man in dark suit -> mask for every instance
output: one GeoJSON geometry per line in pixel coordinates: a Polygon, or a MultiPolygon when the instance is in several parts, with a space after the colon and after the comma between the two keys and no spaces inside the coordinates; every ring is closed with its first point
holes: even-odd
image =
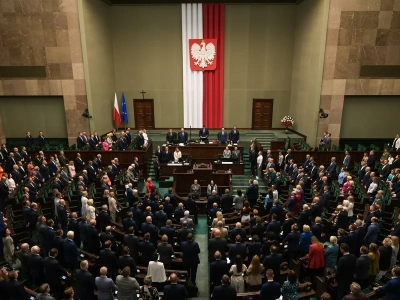
{"type": "Polygon", "coordinates": [[[88,271],[89,264],[87,260],[83,260],[80,264],[80,269],[77,270],[75,276],[77,284],[77,296],[82,300],[93,300],[95,296],[93,291],[98,288],[96,288],[94,276],[88,271]]]}
{"type": "Polygon", "coordinates": [[[331,162],[328,168],[327,169],[328,174],[333,178],[335,178],[337,175],[337,169],[336,171],[337,166],[336,159],[337,158],[333,157],[331,158],[331,162]]]}
{"type": "Polygon", "coordinates": [[[354,276],[356,281],[361,287],[363,289],[367,288],[369,284],[369,272],[371,261],[370,257],[368,255],[368,248],[364,246],[360,247],[360,252],[361,256],[357,259],[356,264],[356,268],[354,276]]]}
{"type": "Polygon", "coordinates": [[[314,224],[316,218],[321,216],[323,212],[324,208],[323,203],[325,202],[321,202],[319,197],[314,197],[312,204],[311,203],[310,216],[311,224],[314,224]]]}
{"type": "Polygon", "coordinates": [[[118,260],[116,255],[114,251],[111,250],[112,242],[108,240],[104,244],[104,249],[100,251],[100,259],[101,265],[106,267],[108,271],[107,273],[109,277],[110,278],[114,281],[116,280],[118,265],[118,260]]]}
{"type": "Polygon", "coordinates": [[[183,218],[184,216],[184,211],[185,211],[183,207],[184,207],[183,203],[179,203],[177,208],[174,213],[174,217],[176,221],[177,224],[181,223],[180,222],[180,218],[183,218]]]}
{"type": "Polygon", "coordinates": [[[376,243],[379,231],[379,227],[378,220],[376,217],[372,217],[371,220],[371,225],[368,227],[367,232],[364,237],[364,241],[366,246],[367,246],[368,248],[371,243],[376,243]]]}
{"type": "Polygon", "coordinates": [[[341,299],[349,293],[349,287],[354,279],[354,274],[356,270],[356,263],[357,259],[354,255],[349,253],[349,246],[345,243],[340,244],[340,251],[343,255],[338,261],[337,267],[337,271],[335,275],[335,279],[338,285],[337,290],[337,299],[341,299]]]}
{"type": "Polygon", "coordinates": [[[228,213],[233,211],[233,197],[230,193],[230,191],[231,190],[227,189],[225,190],[225,194],[222,195],[221,204],[222,211],[225,213],[228,213]]]}
{"type": "Polygon", "coordinates": [[[287,212],[286,214],[286,218],[283,223],[282,226],[282,239],[285,239],[287,235],[291,232],[291,226],[296,223],[295,222],[293,219],[293,214],[291,212],[287,212]]]}
{"type": "Polygon", "coordinates": [[[160,173],[160,164],[159,157],[157,156],[155,156],[155,158],[153,162],[153,168],[155,175],[155,179],[157,183],[159,181],[160,173]]]}
{"type": "Polygon", "coordinates": [[[391,271],[392,277],[393,275],[392,279],[387,282],[384,286],[380,286],[376,288],[374,288],[375,292],[379,295],[383,295],[383,293],[386,297],[386,300],[395,300],[400,299],[400,267],[396,266],[394,266],[391,271]]]}
{"type": "Polygon", "coordinates": [[[104,248],[105,243],[107,240],[111,241],[113,251],[117,251],[117,245],[116,240],[114,236],[111,232],[112,228],[111,226],[107,226],[104,231],[100,235],[100,241],[103,246],[103,250],[104,248]]]}
{"type": "Polygon", "coordinates": [[[273,213],[274,214],[276,215],[276,220],[280,222],[282,222],[283,216],[283,209],[281,205],[279,204],[279,200],[277,199],[275,200],[273,200],[273,205],[270,210],[269,215],[269,220],[271,221],[273,213]]]}
{"type": "Polygon", "coordinates": [[[47,165],[47,161],[45,160],[43,160],[41,165],[39,171],[45,181],[48,181],[46,180],[50,179],[50,171],[47,165]]]}
{"type": "Polygon", "coordinates": [[[188,273],[188,276],[195,285],[196,283],[196,278],[198,265],[200,262],[199,257],[200,249],[198,243],[193,241],[193,235],[191,232],[187,237],[187,241],[182,242],[181,244],[182,254],[182,262],[188,273]]]}
{"type": "Polygon", "coordinates": [[[21,184],[22,178],[22,177],[19,171],[18,170],[18,165],[14,165],[11,173],[12,177],[17,185],[21,184]]]}
{"type": "Polygon", "coordinates": [[[163,205],[159,205],[158,209],[159,210],[155,212],[155,219],[156,225],[159,229],[160,228],[166,225],[166,221],[168,220],[168,216],[167,215],[164,211],[164,207],[163,205]]]}
{"type": "MultiPolygon", "coordinates": [[[[127,143],[127,142],[124,131],[121,135],[121,136],[118,141],[118,150],[124,150],[129,146],[127,143]]],[[[137,145],[138,149],[141,149],[144,143],[144,141],[143,136],[139,133],[137,136],[137,145]]]]}
{"type": "Polygon", "coordinates": [[[166,225],[160,228],[160,235],[166,235],[168,238],[168,243],[172,245],[173,245],[174,242],[175,232],[174,228],[171,227],[172,223],[172,222],[169,218],[166,222],[166,225]]]}
{"type": "Polygon", "coordinates": [[[213,262],[215,257],[215,253],[218,252],[220,253],[220,259],[222,255],[222,259],[225,260],[226,258],[226,254],[227,242],[225,238],[221,238],[221,233],[219,229],[215,229],[217,230],[214,230],[214,235],[215,237],[210,239],[208,245],[208,249],[209,253],[208,258],[210,262],[213,262]]]}
{"type": "Polygon", "coordinates": [[[95,228],[96,224],[96,220],[92,219],[91,221],[90,219],[90,225],[87,229],[87,251],[94,254],[98,254],[100,250],[100,242],[99,233],[97,229],[95,228]]]}
{"type": "Polygon", "coordinates": [[[186,144],[188,140],[188,135],[184,130],[184,128],[181,128],[180,132],[178,134],[178,138],[177,136],[178,142],[179,143],[181,143],[186,144]]]}
{"type": "Polygon", "coordinates": [[[216,218],[216,215],[218,211],[221,211],[221,208],[219,208],[217,203],[213,203],[213,207],[209,210],[209,218],[211,223],[213,219],[216,218]]]}
{"type": "Polygon", "coordinates": [[[275,283],[280,281],[280,266],[283,261],[283,257],[281,253],[278,253],[278,249],[277,247],[273,245],[270,249],[271,254],[270,255],[265,257],[262,263],[263,265],[266,269],[270,269],[274,272],[272,273],[275,274],[274,279],[275,283]]]}
{"type": "Polygon", "coordinates": [[[376,159],[374,155],[374,150],[371,150],[369,154],[367,162],[367,166],[371,168],[371,170],[374,170],[375,168],[375,163],[376,159]]]}
{"type": "Polygon", "coordinates": [[[354,224],[356,225],[356,227],[355,231],[357,234],[357,236],[356,249],[360,249],[360,247],[364,245],[364,242],[365,230],[362,224],[362,221],[360,220],[356,220],[354,224]]]}
{"type": "Polygon", "coordinates": [[[139,247],[140,251],[142,255],[142,261],[143,265],[148,266],[149,263],[152,259],[153,255],[155,251],[155,247],[153,243],[150,242],[150,235],[151,234],[148,233],[144,234],[144,238],[143,242],[140,242],[139,247]]]}
{"type": "Polygon", "coordinates": [[[170,151],[168,146],[166,146],[164,150],[163,152],[162,150],[161,157],[161,163],[167,163],[171,161],[172,157],[172,152],[170,151]]]}
{"type": "Polygon", "coordinates": [[[74,160],[74,164],[76,172],[77,173],[81,172],[83,169],[85,164],[81,157],[80,153],[77,153],[77,155],[75,159],[74,160]]]}
{"type": "Polygon", "coordinates": [[[34,145],[34,141],[33,137],[32,137],[30,132],[26,132],[26,147],[32,147],[34,145]]]}
{"type": "Polygon", "coordinates": [[[80,232],[79,223],[77,218],[77,214],[76,212],[72,212],[71,215],[71,217],[69,221],[69,225],[68,228],[75,233],[74,237],[74,241],[78,248],[81,246],[80,232]]]}
{"type": "Polygon", "coordinates": [[[298,224],[300,230],[302,231],[303,226],[305,225],[309,225],[311,224],[310,215],[311,217],[311,212],[308,205],[306,204],[303,205],[303,210],[299,215],[297,224],[298,224]]]}
{"type": "Polygon", "coordinates": [[[203,125],[203,128],[199,130],[199,136],[200,140],[205,141],[203,140],[208,140],[209,134],[209,130],[205,127],[207,126],[203,125]]]}
{"type": "Polygon", "coordinates": [[[39,135],[37,139],[38,144],[41,149],[43,149],[45,145],[45,138],[42,131],[41,132],[40,130],[39,135]]]}
{"type": "Polygon", "coordinates": [[[171,144],[175,143],[176,139],[177,139],[176,134],[176,133],[171,130],[173,129],[169,129],[169,130],[166,136],[166,140],[167,144],[171,144]]]}
{"type": "Polygon", "coordinates": [[[221,280],[223,276],[223,275],[228,274],[229,270],[228,264],[227,264],[226,260],[221,260],[221,252],[217,250],[214,254],[214,261],[211,263],[210,268],[210,281],[214,288],[215,287],[221,285],[221,280]]]}
{"type": "Polygon", "coordinates": [[[135,230],[133,226],[128,228],[128,234],[124,234],[123,245],[129,247],[130,251],[130,256],[136,260],[138,259],[139,249],[140,249],[138,237],[134,235],[135,230]]]}
{"type": "Polygon", "coordinates": [[[108,206],[103,204],[102,209],[99,213],[97,218],[99,225],[100,231],[105,231],[105,229],[106,227],[111,225],[111,221],[110,216],[108,212],[108,206]]]}
{"type": "MultiPolygon", "coordinates": [[[[197,209],[197,205],[195,199],[194,200],[191,194],[188,194],[188,196],[186,200],[184,200],[184,205],[185,209],[189,211],[190,215],[196,215],[197,209]]],[[[179,219],[178,222],[179,224],[179,219]]]]}
{"type": "Polygon", "coordinates": [[[64,245],[63,230],[61,229],[57,229],[55,232],[56,235],[53,240],[53,246],[58,252],[57,260],[63,265],[65,265],[64,245]]]}
{"type": "MultiPolygon", "coordinates": [[[[8,281],[4,281],[4,286],[5,294],[4,292],[1,294],[4,299],[17,300],[27,300],[31,298],[25,290],[23,281],[18,281],[18,271],[11,271],[8,275],[8,281]]],[[[0,289],[0,291],[4,291],[2,290],[0,289]]]]}
{"type": "Polygon", "coordinates": [[[174,209],[173,205],[170,202],[170,197],[166,197],[162,203],[163,207],[164,207],[164,211],[167,215],[168,219],[172,220],[173,219],[174,209]]]}
{"type": "MultiPolygon", "coordinates": [[[[0,179],[0,212],[5,210],[3,209],[5,208],[9,198],[9,187],[6,182],[7,178],[6,176],[2,176],[0,179]]],[[[35,196],[36,198],[36,195],[35,196]]]]}
{"type": "Polygon", "coordinates": [[[291,231],[282,242],[282,244],[287,244],[287,248],[290,264],[292,261],[292,259],[297,258],[297,255],[299,251],[299,247],[300,233],[297,224],[293,224],[291,228],[291,231]]]}
{"type": "Polygon", "coordinates": [[[262,240],[263,237],[265,232],[266,232],[266,228],[264,224],[263,225],[263,221],[260,217],[256,217],[256,225],[253,226],[250,231],[250,235],[252,236],[256,235],[262,240]]]}
{"type": "Polygon", "coordinates": [[[279,298],[280,298],[281,294],[280,285],[275,278],[276,278],[279,273],[275,275],[275,271],[271,269],[267,269],[266,273],[267,281],[267,282],[262,285],[260,293],[260,298],[264,300],[275,300],[279,298]]]}
{"type": "Polygon", "coordinates": [[[233,128],[230,133],[229,138],[232,144],[236,144],[239,143],[240,139],[240,135],[239,131],[238,131],[236,126],[233,126],[233,128]]]}
{"type": "Polygon", "coordinates": [[[88,183],[89,185],[95,181],[97,173],[96,172],[95,168],[93,166],[93,161],[88,161],[88,164],[86,170],[87,170],[88,178],[88,183]]]}
{"type": "Polygon", "coordinates": [[[267,231],[269,231],[274,232],[276,237],[278,237],[281,231],[281,224],[278,220],[277,222],[277,216],[274,214],[272,214],[271,218],[273,219],[268,223],[267,227],[267,231]]]}
{"type": "Polygon", "coordinates": [[[76,140],[77,149],[80,150],[81,150],[86,146],[86,142],[83,136],[83,134],[84,133],[80,132],[79,131],[78,136],[76,140]]]}
{"type": "Polygon", "coordinates": [[[347,211],[344,210],[342,205],[338,205],[336,210],[337,212],[336,216],[334,220],[334,223],[336,227],[336,229],[340,229],[340,228],[344,229],[347,228],[348,220],[348,215],[347,211]]]}
{"type": "Polygon", "coordinates": [[[182,226],[178,231],[178,238],[179,242],[187,241],[187,236],[192,233],[192,229],[189,229],[188,227],[188,223],[185,219],[185,221],[183,221],[182,226]]]}
{"type": "Polygon", "coordinates": [[[235,244],[232,244],[229,249],[229,258],[233,263],[235,260],[237,255],[240,255],[243,262],[247,254],[247,250],[246,245],[242,243],[242,238],[238,235],[237,234],[235,241],[236,241],[235,244]]]}
{"type": "Polygon", "coordinates": [[[63,199],[61,199],[57,208],[58,222],[60,226],[64,233],[64,237],[65,237],[68,230],[68,214],[65,205],[65,200],[63,199]]]}
{"type": "Polygon", "coordinates": [[[213,190],[211,195],[209,197],[208,195],[207,206],[207,210],[209,211],[213,208],[213,204],[216,203],[217,203],[217,206],[220,206],[221,200],[220,202],[220,197],[221,196],[217,195],[217,191],[213,190]]]}
{"type": "Polygon", "coordinates": [[[239,235],[240,235],[243,241],[246,239],[247,235],[245,230],[241,228],[242,226],[243,225],[239,222],[237,222],[235,227],[236,228],[232,230],[229,236],[229,237],[232,242],[236,240],[236,236],[239,235]]]}
{"type": "Polygon", "coordinates": [[[178,278],[176,274],[174,273],[173,272],[170,276],[170,284],[166,285],[163,290],[164,294],[163,299],[166,300],[183,300],[187,299],[188,295],[187,291],[184,285],[176,283],[178,282],[178,278]]]}
{"type": "Polygon", "coordinates": [[[45,250],[47,254],[54,246],[54,237],[56,236],[55,231],[53,227],[54,226],[54,222],[52,219],[48,219],[47,221],[47,225],[44,230],[45,244],[45,250]]]}
{"type": "Polygon", "coordinates": [[[62,267],[58,260],[56,259],[58,255],[58,250],[54,248],[49,251],[49,256],[44,259],[45,278],[45,282],[49,284],[52,292],[58,297],[62,297],[62,277],[67,276],[67,272],[62,267]]]}
{"type": "Polygon", "coordinates": [[[380,178],[384,181],[386,181],[391,171],[390,172],[390,167],[388,163],[388,160],[385,159],[383,162],[383,165],[380,172],[380,178]]]}
{"type": "Polygon", "coordinates": [[[353,254],[357,256],[358,256],[360,248],[357,248],[357,238],[356,225],[354,224],[350,224],[348,228],[349,228],[349,233],[348,233],[346,238],[346,242],[348,245],[349,249],[349,253],[353,254]]]}
{"type": "Polygon", "coordinates": [[[218,134],[217,138],[219,142],[224,144],[225,143],[226,143],[228,139],[228,135],[225,131],[223,127],[220,132],[218,134]]]}
{"type": "Polygon", "coordinates": [[[157,244],[158,238],[158,231],[155,225],[153,224],[152,223],[152,218],[149,216],[146,217],[146,222],[142,224],[142,233],[144,234],[149,233],[150,235],[150,242],[151,242],[155,245],[157,244]]]}
{"type": "Polygon", "coordinates": [[[129,233],[129,229],[132,225],[135,229],[135,232],[139,232],[139,231],[138,227],[136,223],[133,219],[133,213],[130,211],[128,211],[126,217],[127,218],[124,218],[122,222],[124,231],[127,235],[129,233]]]}
{"type": "Polygon", "coordinates": [[[232,286],[229,285],[230,279],[227,275],[223,275],[221,281],[222,284],[214,288],[211,299],[214,300],[218,300],[222,299],[227,300],[236,300],[237,296],[237,294],[236,289],[232,286]]]}
{"type": "Polygon", "coordinates": [[[124,246],[122,250],[122,256],[119,256],[118,261],[118,269],[122,271],[125,267],[129,267],[130,269],[130,275],[131,277],[135,277],[137,273],[137,269],[135,259],[130,256],[130,250],[128,246],[124,246]]]}
{"type": "Polygon", "coordinates": [[[37,246],[33,246],[31,249],[31,254],[28,260],[28,262],[30,266],[30,276],[31,280],[34,285],[38,286],[43,283],[44,279],[45,279],[44,268],[44,260],[39,254],[41,249],[37,246]]]}
{"type": "Polygon", "coordinates": [[[320,241],[322,241],[322,239],[324,232],[324,224],[323,226],[321,217],[317,217],[313,220],[315,220],[315,224],[311,227],[311,230],[314,236],[320,241]]]}
{"type": "Polygon", "coordinates": [[[68,271],[69,269],[71,273],[74,273],[78,266],[79,254],[78,248],[74,241],[74,232],[70,230],[67,234],[67,238],[64,241],[64,253],[65,263],[67,267],[68,271]]]}

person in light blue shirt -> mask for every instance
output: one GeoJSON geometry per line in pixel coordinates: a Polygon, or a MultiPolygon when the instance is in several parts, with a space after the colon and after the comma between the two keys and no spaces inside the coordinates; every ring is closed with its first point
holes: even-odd
{"type": "Polygon", "coordinates": [[[343,167],[342,166],[341,171],[338,176],[338,182],[341,186],[342,185],[346,176],[345,174],[346,174],[345,168],[343,167]]]}

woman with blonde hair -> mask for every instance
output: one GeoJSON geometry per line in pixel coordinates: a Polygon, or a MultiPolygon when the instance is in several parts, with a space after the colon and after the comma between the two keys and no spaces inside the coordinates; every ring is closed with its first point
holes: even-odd
{"type": "Polygon", "coordinates": [[[69,161],[68,166],[69,175],[71,178],[75,177],[76,173],[74,163],[73,161],[69,161]]]}
{"type": "Polygon", "coordinates": [[[347,211],[348,217],[350,221],[352,220],[353,216],[354,201],[354,197],[353,196],[349,196],[348,199],[343,201],[343,210],[346,211],[347,211]]]}
{"type": "Polygon", "coordinates": [[[390,237],[392,241],[392,251],[391,266],[392,266],[396,265],[398,253],[399,251],[399,238],[396,236],[390,236],[390,237]]]}
{"type": "Polygon", "coordinates": [[[113,134],[112,133],[108,133],[107,136],[106,141],[108,144],[108,148],[111,149],[113,142],[114,142],[112,136],[113,138],[113,134]]]}
{"type": "Polygon", "coordinates": [[[86,209],[86,216],[88,223],[91,220],[96,218],[95,213],[95,209],[93,205],[93,199],[89,199],[87,202],[86,209]]]}
{"type": "Polygon", "coordinates": [[[308,254],[310,245],[311,245],[311,238],[313,235],[309,225],[303,225],[303,231],[300,236],[299,243],[299,249],[300,251],[302,256],[308,254]]]}
{"type": "Polygon", "coordinates": [[[246,280],[248,287],[248,291],[250,292],[257,291],[261,290],[262,278],[261,272],[262,272],[264,268],[262,264],[260,262],[260,258],[258,255],[254,255],[252,259],[248,269],[247,270],[247,280],[246,280]]]}
{"type": "Polygon", "coordinates": [[[331,274],[336,273],[336,268],[338,257],[339,250],[339,246],[337,243],[337,237],[335,236],[331,236],[330,239],[330,244],[325,248],[324,255],[326,263],[326,268],[328,275],[329,273],[331,274]]]}
{"type": "Polygon", "coordinates": [[[88,195],[87,191],[82,191],[81,204],[81,212],[82,216],[86,216],[86,208],[88,200],[87,195],[88,195]]]}
{"type": "Polygon", "coordinates": [[[147,275],[144,279],[144,285],[140,287],[139,291],[140,297],[138,297],[144,300],[159,300],[159,294],[157,288],[153,287],[152,284],[152,277],[151,275],[147,275]]]}
{"type": "Polygon", "coordinates": [[[111,219],[115,222],[117,221],[116,218],[116,213],[120,211],[118,210],[117,206],[114,192],[110,192],[109,194],[108,203],[109,210],[111,219]]]}
{"type": "Polygon", "coordinates": [[[392,245],[392,239],[390,238],[385,238],[382,243],[382,245],[379,249],[380,256],[379,263],[379,271],[376,277],[376,281],[378,281],[388,272],[391,267],[392,254],[393,250],[392,245]]]}
{"type": "Polygon", "coordinates": [[[368,188],[368,191],[367,192],[370,196],[375,197],[375,195],[377,191],[380,180],[380,178],[378,177],[374,177],[372,181],[372,182],[368,188]]]}
{"type": "Polygon", "coordinates": [[[225,225],[225,218],[224,220],[223,215],[221,211],[218,211],[216,214],[216,218],[213,219],[211,226],[213,229],[216,226],[219,221],[222,221],[224,227],[225,225]]]}
{"type": "Polygon", "coordinates": [[[379,253],[377,244],[373,243],[372,242],[369,246],[369,251],[368,255],[370,259],[369,277],[371,283],[375,282],[376,276],[379,272],[379,267],[380,255],[380,251],[379,253]]]}

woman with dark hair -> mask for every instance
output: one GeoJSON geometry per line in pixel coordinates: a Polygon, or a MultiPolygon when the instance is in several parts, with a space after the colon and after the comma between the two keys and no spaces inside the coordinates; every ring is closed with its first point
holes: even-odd
{"type": "Polygon", "coordinates": [[[235,260],[235,264],[232,265],[230,269],[231,279],[231,284],[235,289],[237,293],[244,293],[245,289],[244,288],[244,280],[243,275],[246,273],[247,269],[245,265],[244,265],[242,261],[242,257],[239,255],[237,255],[235,260]]]}
{"type": "Polygon", "coordinates": [[[234,201],[235,207],[235,209],[238,213],[243,207],[243,205],[244,197],[241,190],[239,188],[237,191],[237,196],[235,196],[234,201]]]}
{"type": "Polygon", "coordinates": [[[241,221],[242,223],[247,222],[245,223],[250,222],[250,213],[251,211],[250,202],[246,200],[245,202],[244,200],[244,205],[241,211],[241,221]]]}
{"type": "Polygon", "coordinates": [[[293,270],[290,270],[288,274],[287,281],[284,282],[282,286],[282,300],[296,300],[298,299],[297,292],[299,285],[296,274],[293,270]]]}

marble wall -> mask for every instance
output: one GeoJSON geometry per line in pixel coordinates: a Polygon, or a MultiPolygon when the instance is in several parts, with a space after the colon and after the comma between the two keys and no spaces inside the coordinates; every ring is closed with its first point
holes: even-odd
{"type": "Polygon", "coordinates": [[[332,140],[334,144],[338,144],[340,134],[344,96],[349,95],[400,95],[400,79],[374,78],[359,78],[360,65],[400,65],[400,0],[331,0],[330,3],[327,36],[320,107],[330,116],[325,119],[319,119],[318,128],[318,138],[326,130],[332,134],[332,140]]]}
{"type": "MultiPolygon", "coordinates": [[[[82,111],[88,107],[86,91],[78,13],[78,0],[0,0],[0,66],[46,66],[46,78],[40,79],[26,79],[20,78],[8,79],[0,78],[0,96],[30,96],[41,95],[63,96],[69,142],[74,144],[78,131],[85,130],[89,132],[89,124],[88,119],[81,117],[82,111]]],[[[5,141],[3,126],[0,119],[0,140],[5,141]]],[[[20,137],[24,137],[23,131],[20,137]]]]}

